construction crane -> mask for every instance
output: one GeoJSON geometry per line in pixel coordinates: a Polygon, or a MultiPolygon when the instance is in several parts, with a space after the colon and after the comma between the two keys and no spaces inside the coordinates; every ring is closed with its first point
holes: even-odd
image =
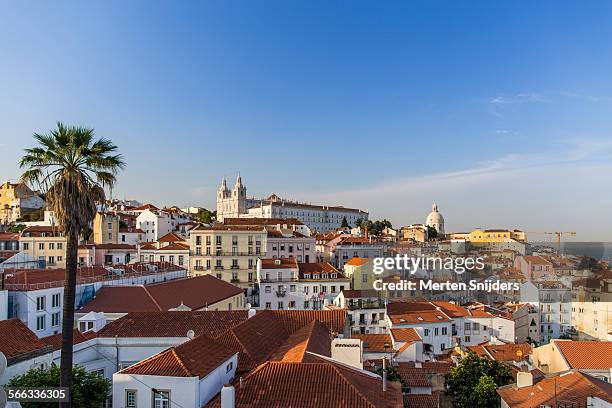
{"type": "Polygon", "coordinates": [[[531,231],[527,233],[533,234],[537,234],[552,235],[556,236],[557,248],[557,255],[561,255],[561,237],[563,236],[574,237],[576,236],[576,232],[572,231],[560,232],[562,231],[550,232],[535,232],[531,231]]]}

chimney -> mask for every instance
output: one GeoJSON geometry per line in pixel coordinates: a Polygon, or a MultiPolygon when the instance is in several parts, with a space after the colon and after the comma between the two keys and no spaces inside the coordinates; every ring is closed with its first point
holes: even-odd
{"type": "Polygon", "coordinates": [[[517,388],[521,388],[531,386],[533,385],[533,377],[532,373],[528,372],[517,372],[517,388]]]}
{"type": "Polygon", "coordinates": [[[221,408],[235,408],[235,389],[232,385],[227,384],[225,385],[224,385],[221,391],[221,408]]]}
{"type": "Polygon", "coordinates": [[[383,392],[386,392],[387,390],[387,379],[386,364],[386,360],[384,357],[382,360],[383,376],[382,374],[383,384],[383,392]]]}
{"type": "Polygon", "coordinates": [[[241,390],[244,386],[244,381],[242,376],[241,375],[239,379],[239,384],[241,390]]]}
{"type": "Polygon", "coordinates": [[[255,316],[256,314],[256,309],[252,308],[249,308],[248,311],[248,319],[249,319],[255,316]]]}

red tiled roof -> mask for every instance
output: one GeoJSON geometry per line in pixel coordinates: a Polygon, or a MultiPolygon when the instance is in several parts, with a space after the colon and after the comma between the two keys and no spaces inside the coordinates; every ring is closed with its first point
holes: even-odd
{"type": "Polygon", "coordinates": [[[293,362],[303,362],[306,352],[310,352],[329,357],[331,357],[331,338],[329,328],[317,320],[314,320],[288,337],[287,341],[271,356],[270,360],[274,361],[293,362]]]}
{"type": "Polygon", "coordinates": [[[342,291],[342,292],[345,298],[349,299],[368,298],[377,298],[380,296],[380,292],[373,289],[359,290],[350,290],[346,289],[342,291]]]}
{"type": "Polygon", "coordinates": [[[554,340],[554,343],[565,358],[571,368],[576,369],[605,369],[607,370],[612,368],[612,341],[578,341],[554,340]]]}
{"type": "MultiPolygon", "coordinates": [[[[258,408],[281,407],[304,408],[316,407],[321,408],[354,407],[369,408],[402,407],[402,395],[399,383],[389,381],[387,393],[383,393],[381,379],[348,366],[317,358],[312,359],[317,362],[305,363],[265,362],[243,379],[243,386],[236,389],[235,408],[258,408]]],[[[220,398],[218,394],[206,407],[220,407],[220,398]]]]}
{"type": "Polygon", "coordinates": [[[144,204],[144,205],[131,209],[131,211],[143,211],[148,209],[151,210],[158,210],[160,209],[151,204],[144,204]]]}
{"type": "Polygon", "coordinates": [[[16,318],[0,321],[0,352],[4,353],[10,365],[11,360],[17,359],[24,354],[47,348],[49,352],[53,351],[41,340],[20,320],[16,318]]]}
{"type": "Polygon", "coordinates": [[[432,392],[432,394],[403,394],[404,408],[439,408],[439,392],[432,392]]]}
{"type": "Polygon", "coordinates": [[[505,386],[498,389],[497,392],[510,408],[527,408],[545,406],[556,406],[558,402],[562,402],[566,406],[575,406],[586,407],[588,396],[596,396],[612,404],[612,384],[606,382],[584,374],[578,371],[571,371],[563,374],[546,378],[541,380],[534,385],[518,388],[514,385],[505,386]]]}
{"type": "Polygon", "coordinates": [[[318,320],[327,326],[332,332],[332,333],[341,334],[345,331],[346,325],[346,311],[341,309],[342,310],[272,310],[268,311],[279,320],[286,329],[291,333],[306,325],[314,320],[318,320]]]}
{"type": "Polygon", "coordinates": [[[19,233],[14,233],[0,232],[0,241],[18,241],[19,239],[19,233]]]}
{"type": "Polygon", "coordinates": [[[172,232],[170,232],[158,239],[158,242],[184,242],[184,239],[176,234],[172,232]]]}
{"type": "Polygon", "coordinates": [[[235,353],[214,340],[204,335],[202,335],[175,347],[171,348],[120,371],[120,374],[133,374],[159,376],[184,377],[196,377],[203,378],[232,357],[235,353]]]}
{"type": "Polygon", "coordinates": [[[436,323],[449,322],[452,320],[442,312],[436,311],[416,311],[416,312],[388,315],[393,324],[409,324],[432,323],[436,323]]]}
{"type": "MultiPolygon", "coordinates": [[[[304,279],[304,274],[307,273],[311,274],[311,279],[313,279],[312,274],[320,274],[327,273],[327,274],[336,273],[337,275],[337,279],[345,279],[344,273],[339,271],[334,267],[330,264],[326,262],[322,262],[320,263],[298,263],[299,273],[300,279],[304,279]]],[[[329,276],[328,279],[332,279],[329,276]]],[[[322,279],[321,276],[318,278],[322,279]]]]}
{"type": "Polygon", "coordinates": [[[391,337],[389,334],[352,334],[351,338],[360,339],[363,344],[363,352],[376,352],[389,353],[393,352],[393,345],[391,337]]]}
{"type": "Polygon", "coordinates": [[[517,361],[528,360],[532,352],[532,347],[527,343],[514,344],[510,343],[508,344],[504,344],[494,345],[486,344],[471,346],[467,346],[468,350],[472,351],[478,355],[492,360],[501,361],[517,361]]]}
{"type": "Polygon", "coordinates": [[[150,312],[132,312],[121,318],[111,322],[98,332],[98,337],[125,337],[129,338],[150,337],[186,337],[188,330],[193,330],[196,336],[203,335],[215,338],[247,320],[249,313],[245,310],[238,310],[234,311],[210,311],[150,312]]]}
{"type": "MultiPolygon", "coordinates": [[[[58,333],[53,335],[41,338],[44,343],[52,347],[54,351],[61,349],[62,337],[62,333],[58,333]]],[[[73,329],[73,344],[76,345],[96,337],[96,332],[90,332],[82,333],[77,329],[73,329]]]]}
{"type": "Polygon", "coordinates": [[[261,259],[261,263],[262,269],[272,269],[297,268],[298,266],[295,257],[289,257],[287,258],[267,258],[261,259]]]}
{"type": "Polygon", "coordinates": [[[368,258],[352,257],[349,261],[344,264],[346,265],[357,266],[361,266],[369,262],[371,260],[368,258]]]}
{"type": "Polygon", "coordinates": [[[94,298],[78,311],[84,313],[91,311],[110,313],[119,313],[153,311],[166,311],[184,305],[194,310],[213,305],[223,300],[242,294],[243,290],[231,284],[210,275],[204,275],[191,278],[175,279],[160,283],[148,285],[126,286],[104,286],[95,294],[94,298]]]}
{"type": "Polygon", "coordinates": [[[527,262],[532,263],[530,264],[547,265],[552,265],[551,262],[540,256],[523,256],[523,259],[527,262]]]}
{"type": "Polygon", "coordinates": [[[397,370],[398,373],[402,378],[408,387],[432,387],[427,375],[427,372],[421,368],[417,368],[412,365],[405,363],[398,363],[397,370]]]}
{"type": "Polygon", "coordinates": [[[418,333],[414,328],[391,328],[391,334],[394,340],[400,342],[409,342],[418,341],[422,340],[421,336],[418,333]]]}
{"type": "MultiPolygon", "coordinates": [[[[190,249],[189,244],[183,241],[184,242],[174,242],[158,249],[160,251],[181,251],[188,250],[190,249]]],[[[143,249],[145,248],[140,248],[143,249]]]]}

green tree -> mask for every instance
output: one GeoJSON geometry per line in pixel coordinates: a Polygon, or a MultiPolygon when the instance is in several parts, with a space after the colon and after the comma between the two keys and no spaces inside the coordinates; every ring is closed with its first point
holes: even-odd
{"type": "MultiPolygon", "coordinates": [[[[111,382],[105,378],[95,373],[87,372],[82,366],[75,366],[72,370],[72,374],[73,380],[71,388],[71,398],[73,406],[77,408],[97,408],[102,406],[110,393],[111,387],[111,382]]],[[[15,377],[9,381],[8,386],[13,387],[60,387],[60,368],[54,364],[48,368],[44,369],[39,368],[31,369],[21,376],[15,377]]],[[[49,403],[21,402],[22,408],[38,408],[44,406],[53,406],[57,404],[49,403]]]]}
{"type": "Polygon", "coordinates": [[[362,222],[364,221],[360,218],[358,218],[355,222],[355,226],[358,227],[362,227],[362,222]]]}
{"type": "Polygon", "coordinates": [[[496,389],[501,386],[509,384],[513,382],[513,378],[509,369],[502,363],[479,357],[471,351],[460,363],[457,367],[452,367],[446,377],[446,384],[450,394],[454,396],[455,400],[455,406],[459,408],[466,408],[479,407],[486,408],[499,406],[499,399],[496,389]]]}
{"type": "Polygon", "coordinates": [[[346,218],[347,217],[343,217],[341,224],[341,228],[348,228],[350,227],[346,218]]]}
{"type": "Polygon", "coordinates": [[[198,217],[199,222],[206,224],[211,224],[216,218],[216,211],[210,211],[206,209],[201,209],[198,213],[197,217],[198,217]]]}
{"type": "Polygon", "coordinates": [[[436,239],[438,235],[436,228],[431,226],[427,226],[427,235],[428,239],[436,239]]]}
{"type": "MultiPolygon", "coordinates": [[[[389,381],[393,381],[400,382],[402,386],[402,388],[406,388],[408,386],[407,385],[404,380],[400,375],[398,372],[396,367],[387,363],[386,369],[385,370],[387,373],[387,380],[389,381]]],[[[382,377],[383,375],[383,369],[381,364],[376,370],[375,372],[382,377]]]]}
{"type": "Polygon", "coordinates": [[[21,233],[26,227],[26,225],[24,224],[19,224],[15,225],[10,225],[12,226],[8,227],[7,232],[12,233],[21,233]]]}
{"type": "MultiPolygon", "coordinates": [[[[86,232],[97,211],[97,205],[105,202],[104,188],[112,188],[116,181],[116,175],[125,165],[121,155],[115,153],[117,148],[110,140],[102,138],[94,140],[94,129],[68,126],[58,123],[56,128],[45,134],[34,134],[34,139],[38,142],[38,146],[27,149],[19,164],[24,171],[21,177],[22,181],[29,184],[36,184],[45,195],[48,206],[54,211],[58,229],[63,232],[67,239],[66,250],[66,263],[63,308],[61,361],[60,370],[60,385],[70,387],[72,383],[72,358],[77,259],[79,236],[86,232]]],[[[60,406],[71,407],[70,403],[64,403],[60,406]]]]}

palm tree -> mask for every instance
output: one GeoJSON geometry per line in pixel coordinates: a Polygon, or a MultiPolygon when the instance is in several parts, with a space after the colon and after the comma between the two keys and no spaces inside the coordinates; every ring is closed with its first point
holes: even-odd
{"type": "MultiPolygon", "coordinates": [[[[27,149],[19,164],[24,171],[20,180],[31,185],[36,185],[46,196],[47,204],[54,213],[58,229],[63,232],[67,240],[62,329],[61,368],[60,381],[62,387],[71,387],[72,381],[73,334],[77,265],[77,254],[79,238],[89,227],[95,216],[98,204],[103,204],[105,199],[104,187],[112,188],[116,180],[117,172],[125,166],[122,156],[114,153],[117,148],[110,140],[102,138],[94,141],[94,129],[69,126],[59,123],[56,128],[45,134],[33,134],[39,146],[27,149]]],[[[59,404],[70,408],[70,403],[59,404]]]]}

